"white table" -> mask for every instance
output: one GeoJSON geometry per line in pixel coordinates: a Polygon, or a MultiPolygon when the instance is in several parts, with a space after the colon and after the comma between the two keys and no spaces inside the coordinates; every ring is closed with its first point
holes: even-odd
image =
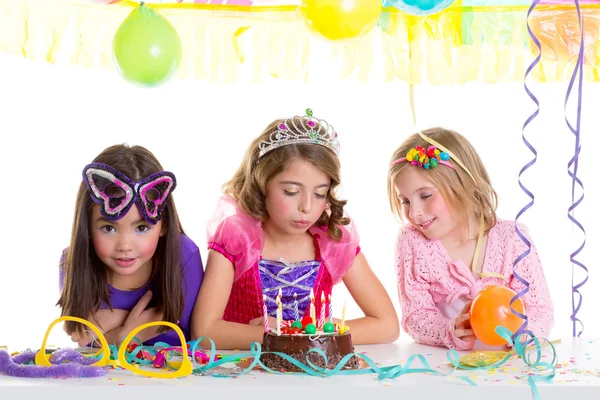
{"type": "MultiPolygon", "coordinates": [[[[105,376],[97,378],[43,379],[28,379],[0,376],[0,399],[32,398],[46,396],[63,399],[102,400],[134,396],[140,399],[173,399],[178,395],[182,399],[211,399],[262,400],[275,398],[288,399],[352,399],[363,398],[368,400],[391,399],[441,399],[512,400],[533,398],[522,360],[512,360],[495,371],[482,370],[474,371],[458,371],[448,377],[425,374],[414,374],[404,375],[392,380],[378,380],[377,375],[339,376],[324,378],[290,375],[275,375],[260,371],[252,371],[246,375],[234,378],[218,378],[206,376],[193,376],[177,379],[159,379],[137,376],[126,370],[112,370],[105,376]],[[478,386],[471,386],[456,376],[469,376],[478,386]]],[[[551,383],[538,383],[538,389],[542,400],[563,399],[579,400],[588,399],[600,400],[600,341],[580,338],[566,338],[556,345],[559,363],[556,376],[551,383]]],[[[380,365],[404,364],[410,355],[418,353],[426,357],[431,367],[442,372],[450,372],[450,367],[445,364],[447,350],[404,342],[394,344],[373,346],[356,346],[356,352],[363,352],[380,365]]]]}

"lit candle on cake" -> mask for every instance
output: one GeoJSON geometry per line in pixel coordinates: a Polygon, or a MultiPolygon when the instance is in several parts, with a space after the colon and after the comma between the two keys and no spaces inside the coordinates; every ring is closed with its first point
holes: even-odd
{"type": "MultiPolygon", "coordinates": [[[[278,308],[279,313],[279,317],[280,321],[284,321],[283,320],[283,316],[282,303],[281,301],[279,304],[279,310],[278,308]]],[[[280,332],[278,333],[281,333],[281,327],[282,323],[280,322],[280,332]]]]}
{"type": "Polygon", "coordinates": [[[269,332],[270,331],[268,319],[268,315],[266,303],[266,295],[263,294],[263,308],[264,324],[264,328],[265,332],[269,332]]]}
{"type": "Polygon", "coordinates": [[[312,323],[316,323],[316,312],[314,304],[314,294],[313,289],[311,289],[310,296],[310,316],[312,320],[312,323]]]}
{"type": "Polygon", "coordinates": [[[329,322],[333,323],[333,311],[331,298],[331,294],[329,294],[329,313],[329,322]]]}
{"type": "Polygon", "coordinates": [[[294,294],[294,321],[298,321],[300,320],[299,315],[297,298],[297,294],[295,292],[294,294]]]}
{"type": "Polygon", "coordinates": [[[343,331],[345,328],[345,323],[346,305],[346,301],[344,301],[344,304],[342,310],[341,318],[340,329],[343,331]]]}
{"type": "Polygon", "coordinates": [[[326,309],[325,296],[323,290],[321,293],[321,304],[319,322],[317,328],[321,330],[325,322],[325,307],[326,309]]]}

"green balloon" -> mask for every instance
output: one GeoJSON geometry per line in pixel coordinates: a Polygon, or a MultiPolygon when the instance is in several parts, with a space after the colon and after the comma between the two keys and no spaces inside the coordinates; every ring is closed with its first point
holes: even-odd
{"type": "Polygon", "coordinates": [[[113,57],[116,68],[126,80],[146,86],[155,86],[168,80],[177,70],[181,61],[182,50],[179,36],[173,26],[163,17],[151,8],[146,6],[142,2],[139,7],[133,10],[120,26],[113,39],[113,57]]]}

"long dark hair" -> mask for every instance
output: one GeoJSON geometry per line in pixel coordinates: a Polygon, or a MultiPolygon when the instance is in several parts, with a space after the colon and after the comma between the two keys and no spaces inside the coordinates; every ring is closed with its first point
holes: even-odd
{"type": "MultiPolygon", "coordinates": [[[[106,268],[95,252],[90,235],[89,220],[94,203],[91,199],[83,180],[78,189],[70,245],[65,253],[63,262],[60,266],[63,276],[63,288],[57,304],[61,307],[61,314],[87,319],[90,313],[97,311],[103,303],[110,306],[106,268]]],[[[182,270],[180,260],[180,233],[184,233],[176,209],[172,194],[167,198],[167,204],[162,213],[163,228],[166,233],[159,239],[156,250],[152,258],[152,269],[151,276],[153,296],[152,304],[164,313],[163,320],[176,324],[183,311],[184,303],[182,287],[182,270]]],[[[93,160],[93,162],[106,164],[118,170],[134,181],[138,181],[152,174],[163,170],[162,166],[151,152],[141,146],[115,145],[106,149],[93,160]]],[[[82,329],[79,323],[68,321],[64,324],[69,334],[82,329]]]]}

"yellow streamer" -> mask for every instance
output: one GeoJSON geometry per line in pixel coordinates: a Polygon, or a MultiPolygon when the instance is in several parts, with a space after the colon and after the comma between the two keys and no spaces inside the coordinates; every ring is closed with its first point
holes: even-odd
{"type": "MultiPolygon", "coordinates": [[[[334,77],[364,81],[391,81],[398,79],[409,83],[458,84],[474,81],[497,83],[523,80],[525,68],[533,56],[525,22],[528,6],[483,6],[467,7],[459,0],[443,11],[432,16],[412,16],[392,7],[385,8],[378,27],[354,43],[327,43],[312,36],[306,27],[297,6],[251,6],[181,3],[146,3],[158,10],[176,27],[182,42],[183,58],[178,76],[231,83],[247,77],[256,83],[273,78],[287,80],[322,80],[326,70],[314,68],[316,58],[334,59],[334,77]],[[318,53],[315,48],[330,54],[318,53]]],[[[113,68],[111,44],[115,31],[126,16],[140,2],[125,0],[115,5],[99,5],[87,0],[0,0],[0,50],[49,63],[64,61],[92,68],[113,68]]],[[[566,81],[570,73],[579,39],[573,35],[573,23],[577,22],[573,4],[537,6],[529,21],[543,48],[541,66],[534,71],[534,79],[541,82],[566,81]]],[[[584,79],[600,83],[600,3],[581,5],[586,25],[584,79]]]]}

